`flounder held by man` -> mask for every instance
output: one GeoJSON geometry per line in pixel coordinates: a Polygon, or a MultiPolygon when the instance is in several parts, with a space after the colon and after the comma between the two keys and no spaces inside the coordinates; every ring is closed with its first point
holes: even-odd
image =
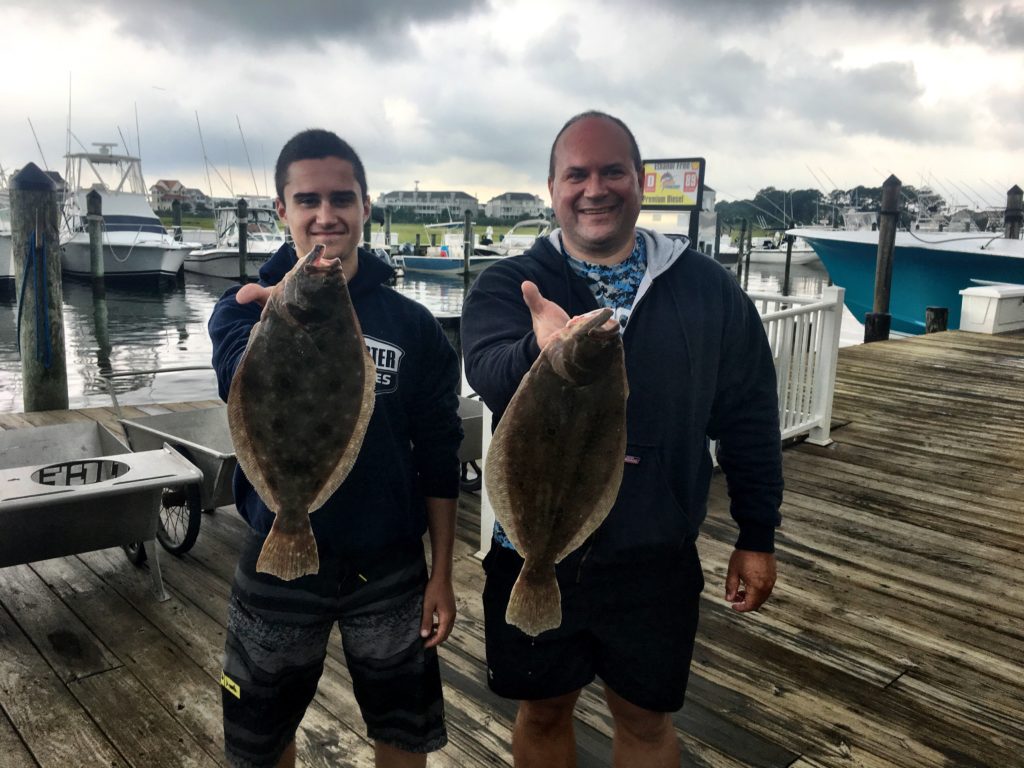
{"type": "Polygon", "coordinates": [[[618,326],[603,328],[613,312],[603,308],[570,323],[546,345],[520,384],[493,434],[484,469],[487,491],[497,519],[525,561],[510,596],[505,620],[532,636],[561,625],[561,597],[553,566],[576,548],[605,520],[615,501],[622,478],[626,444],[626,401],[628,393],[623,348],[618,326]]]}
{"type": "Polygon", "coordinates": [[[257,570],[288,580],[319,572],[319,556],[308,514],[320,508],[348,476],[359,452],[374,407],[375,369],[365,344],[339,259],[323,259],[324,245],[316,245],[272,290],[258,323],[252,328],[245,353],[233,377],[228,398],[229,427],[238,463],[259,495],[276,516],[257,563],[257,570]]]}

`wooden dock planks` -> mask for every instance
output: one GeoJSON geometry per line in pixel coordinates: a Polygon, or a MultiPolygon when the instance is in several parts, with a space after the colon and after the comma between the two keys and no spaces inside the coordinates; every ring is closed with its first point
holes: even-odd
{"type": "MultiPolygon", "coordinates": [[[[725,568],[735,536],[723,477],[715,476],[700,548],[707,581],[687,705],[673,718],[683,741],[684,765],[718,768],[757,766],[899,768],[1024,765],[1024,569],[1024,334],[989,336],[950,332],[843,349],[839,359],[832,446],[795,445],[785,450],[786,495],[778,541],[780,580],[773,599],[757,615],[736,615],[722,601],[725,568]]],[[[228,508],[205,516],[198,543],[184,558],[160,558],[171,601],[154,602],[147,573],[130,565],[118,549],[0,569],[0,764],[14,766],[223,764],[219,677],[227,597],[244,523],[228,508]]],[[[480,565],[476,557],[479,498],[468,494],[460,504],[455,578],[460,620],[442,653],[451,744],[429,761],[429,766],[509,766],[514,704],[490,694],[485,681],[480,565]]],[[[372,757],[336,636],[321,684],[298,737],[300,764],[372,766],[372,757]]],[[[597,684],[585,690],[576,713],[580,768],[609,765],[611,723],[597,684]]],[[[92,408],[74,412],[0,415],[0,429],[91,419],[118,428],[113,408],[92,408]]],[[[156,406],[171,411],[218,404],[210,402],[156,406]]],[[[126,417],[155,411],[148,406],[123,408],[126,417]]]]}

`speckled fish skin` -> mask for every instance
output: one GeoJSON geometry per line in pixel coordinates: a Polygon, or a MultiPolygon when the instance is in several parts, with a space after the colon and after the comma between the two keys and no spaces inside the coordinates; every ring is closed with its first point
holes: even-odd
{"type": "Polygon", "coordinates": [[[496,517],[525,561],[512,591],[505,620],[532,636],[561,625],[561,602],[554,565],[581,545],[606,518],[616,499],[622,477],[626,443],[626,400],[628,395],[623,346],[617,323],[613,329],[601,328],[612,314],[608,308],[565,328],[543,350],[521,382],[492,437],[485,465],[485,483],[496,517]]]}
{"type": "Polygon", "coordinates": [[[257,570],[290,580],[319,571],[319,557],[308,515],[323,505],[344,481],[357,458],[374,406],[375,368],[367,350],[339,259],[322,260],[324,245],[316,245],[273,289],[259,321],[252,329],[246,351],[234,375],[228,397],[229,426],[238,461],[247,478],[276,517],[257,563],[257,570]]]}

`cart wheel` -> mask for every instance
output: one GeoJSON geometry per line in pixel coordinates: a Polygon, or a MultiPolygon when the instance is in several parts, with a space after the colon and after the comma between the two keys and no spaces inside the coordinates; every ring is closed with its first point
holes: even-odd
{"type": "Polygon", "coordinates": [[[194,544],[199,533],[202,512],[199,485],[193,484],[180,488],[164,488],[162,495],[160,516],[156,536],[165,550],[174,555],[181,555],[190,550],[194,544]]]}
{"type": "Polygon", "coordinates": [[[122,548],[125,552],[130,562],[139,567],[146,562],[147,556],[142,541],[137,541],[130,544],[122,545],[122,548]]]}
{"type": "Polygon", "coordinates": [[[463,491],[470,492],[476,492],[481,489],[482,481],[482,472],[474,460],[461,464],[461,475],[460,486],[463,491]]]}

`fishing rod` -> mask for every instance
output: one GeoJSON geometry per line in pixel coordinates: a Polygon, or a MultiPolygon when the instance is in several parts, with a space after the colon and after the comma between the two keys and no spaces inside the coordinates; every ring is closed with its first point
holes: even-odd
{"type": "Polygon", "coordinates": [[[236,122],[237,122],[244,150],[249,167],[253,182],[255,194],[259,196],[259,191],[254,172],[250,156],[248,151],[247,146],[238,115],[236,113],[236,122]]]}

